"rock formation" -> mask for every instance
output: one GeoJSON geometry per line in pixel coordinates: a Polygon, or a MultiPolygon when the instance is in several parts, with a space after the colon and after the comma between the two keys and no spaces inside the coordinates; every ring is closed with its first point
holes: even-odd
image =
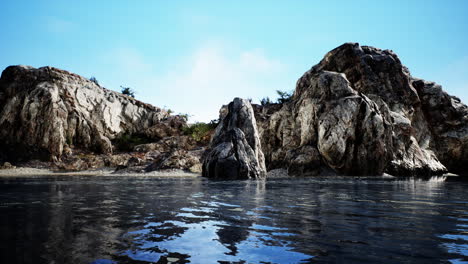
{"type": "Polygon", "coordinates": [[[59,160],[65,149],[72,145],[87,149],[91,149],[103,153],[112,153],[112,140],[123,133],[132,133],[150,128],[168,116],[167,112],[151,105],[145,104],[130,97],[105,89],[82,77],[56,68],[46,67],[36,69],[31,67],[23,66],[10,66],[3,71],[0,81],[0,133],[2,149],[7,151],[9,157],[18,156],[17,158],[45,157],[49,156],[59,160]]]}
{"type": "Polygon", "coordinates": [[[145,168],[146,173],[147,172],[168,169],[177,169],[189,171],[193,173],[201,173],[201,168],[200,159],[202,153],[197,153],[200,155],[196,155],[194,150],[190,152],[183,150],[173,150],[175,151],[167,152],[158,156],[153,163],[152,163],[145,168]]]}
{"type": "Polygon", "coordinates": [[[441,86],[433,82],[428,82],[423,80],[412,78],[412,83],[418,93],[424,115],[429,125],[432,134],[434,138],[430,143],[430,147],[434,149],[438,158],[450,171],[458,173],[465,173],[468,169],[468,107],[462,103],[459,98],[449,95],[443,91],[441,86]]]}
{"type": "Polygon", "coordinates": [[[299,79],[293,97],[278,104],[251,105],[249,101],[237,98],[220,111],[220,122],[213,135],[208,151],[203,154],[203,166],[200,161],[213,126],[206,134],[194,136],[197,127],[188,128],[184,116],[172,116],[165,111],[116,92],[108,90],[80,76],[51,67],[35,68],[24,66],[11,66],[4,70],[0,79],[0,162],[24,161],[32,166],[49,166],[32,159],[50,160],[55,168],[65,170],[79,170],[109,166],[134,172],[167,169],[181,169],[196,172],[203,171],[203,175],[210,178],[244,179],[265,177],[267,169],[286,169],[290,175],[378,175],[385,173],[396,175],[419,175],[440,174],[446,172],[465,172],[468,168],[468,107],[457,98],[446,94],[440,85],[412,77],[394,52],[347,42],[326,54],[320,63],[314,66],[299,79]]]}
{"type": "Polygon", "coordinates": [[[203,161],[203,176],[210,178],[240,179],[259,178],[265,178],[266,172],[264,157],[262,152],[256,123],[253,110],[249,101],[239,98],[235,98],[228,106],[227,111],[217,127],[207,152],[203,161]]]}
{"type": "Polygon", "coordinates": [[[392,51],[379,49],[352,43],[347,43],[329,52],[320,63],[304,74],[298,81],[294,94],[289,102],[255,107],[260,136],[268,169],[287,168],[290,174],[312,174],[379,175],[385,172],[396,175],[437,174],[445,172],[447,167],[452,170],[465,166],[468,160],[467,152],[468,142],[468,109],[459,100],[446,94],[438,85],[413,78],[392,51]]]}

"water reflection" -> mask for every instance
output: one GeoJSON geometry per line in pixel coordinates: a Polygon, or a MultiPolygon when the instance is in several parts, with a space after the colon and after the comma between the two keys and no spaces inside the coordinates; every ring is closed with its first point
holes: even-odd
{"type": "Polygon", "coordinates": [[[267,181],[215,182],[202,179],[182,178],[178,179],[150,178],[59,178],[55,179],[30,179],[2,180],[0,187],[0,263],[272,263],[321,263],[325,262],[368,263],[434,263],[467,261],[468,255],[468,199],[466,182],[451,182],[411,179],[392,181],[369,179],[334,178],[296,179],[276,179],[267,181]]]}

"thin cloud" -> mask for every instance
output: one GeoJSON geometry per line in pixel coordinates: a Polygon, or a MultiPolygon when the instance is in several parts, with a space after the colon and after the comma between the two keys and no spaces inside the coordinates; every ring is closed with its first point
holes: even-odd
{"type": "Polygon", "coordinates": [[[75,26],[72,22],[56,17],[48,16],[50,17],[45,17],[45,25],[48,31],[54,33],[63,33],[71,31],[74,27],[75,26]]]}
{"type": "Polygon", "coordinates": [[[221,46],[209,45],[200,48],[194,52],[194,54],[186,60],[181,61],[175,68],[165,73],[161,78],[159,84],[160,87],[166,87],[179,95],[180,107],[183,111],[188,112],[193,114],[193,120],[204,121],[217,118],[219,108],[224,104],[228,103],[235,97],[253,98],[257,99],[265,95],[267,91],[276,88],[281,89],[277,80],[286,67],[280,62],[266,56],[259,50],[246,51],[232,54],[221,46]]]}
{"type": "Polygon", "coordinates": [[[282,90],[291,88],[294,84],[293,79],[289,84],[285,75],[287,67],[279,61],[268,56],[260,49],[237,51],[219,43],[208,43],[195,50],[191,55],[180,58],[174,62],[163,71],[157,71],[149,61],[145,60],[144,56],[135,49],[125,48],[115,49],[107,56],[108,60],[113,66],[115,75],[122,79],[137,91],[141,100],[162,107],[166,106],[178,113],[186,113],[192,116],[191,121],[209,121],[218,117],[218,112],[221,106],[228,103],[235,97],[252,98],[256,101],[269,93],[278,89],[282,90]]]}

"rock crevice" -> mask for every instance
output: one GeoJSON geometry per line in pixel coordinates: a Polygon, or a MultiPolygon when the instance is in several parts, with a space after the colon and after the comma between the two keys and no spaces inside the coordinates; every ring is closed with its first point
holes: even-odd
{"type": "Polygon", "coordinates": [[[253,110],[250,102],[244,99],[236,98],[228,105],[228,109],[215,131],[209,148],[203,160],[203,166],[202,170],[203,176],[210,178],[238,179],[263,178],[266,176],[266,171],[264,157],[262,152],[253,110]]]}
{"type": "Polygon", "coordinates": [[[380,175],[385,172],[396,175],[412,175],[439,174],[448,171],[459,171],[465,167],[468,162],[468,109],[459,99],[445,94],[439,85],[412,77],[407,68],[402,65],[397,55],[391,51],[360,45],[356,43],[347,43],[326,54],[323,60],[308,71],[297,81],[296,89],[290,101],[283,104],[272,104],[254,107],[262,145],[268,169],[287,168],[290,174],[311,175],[335,174],[348,175],[380,175]]]}
{"type": "Polygon", "coordinates": [[[25,66],[10,66],[3,71],[0,81],[0,136],[3,155],[8,156],[10,160],[36,158],[49,159],[60,159],[65,149],[71,146],[92,150],[102,153],[112,153],[113,149],[111,141],[122,134],[130,134],[145,130],[159,123],[169,116],[167,112],[161,109],[141,102],[132,98],[104,88],[80,76],[65,71],[50,67],[36,68],[25,66]]]}

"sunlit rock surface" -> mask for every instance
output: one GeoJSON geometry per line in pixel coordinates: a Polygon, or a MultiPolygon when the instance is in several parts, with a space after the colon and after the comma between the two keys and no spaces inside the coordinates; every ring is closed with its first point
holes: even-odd
{"type": "Polygon", "coordinates": [[[227,112],[216,129],[215,133],[210,144],[209,150],[203,161],[203,176],[211,178],[244,179],[253,178],[264,178],[266,174],[265,162],[261,147],[253,110],[249,101],[244,99],[236,98],[228,105],[227,112]]]}
{"type": "Polygon", "coordinates": [[[101,87],[85,78],[69,72],[50,67],[36,68],[25,66],[10,66],[3,71],[0,81],[0,134],[2,150],[11,160],[15,155],[19,158],[44,157],[60,158],[66,149],[71,145],[104,153],[112,153],[112,147],[111,140],[124,133],[131,133],[147,129],[157,124],[164,118],[168,117],[168,113],[162,109],[146,104],[127,96],[101,87]]]}
{"type": "MultiPolygon", "coordinates": [[[[380,175],[384,173],[395,175],[424,175],[441,174],[447,171],[461,173],[468,169],[468,107],[457,98],[449,95],[437,84],[412,77],[394,52],[347,42],[326,54],[323,60],[298,79],[294,95],[285,103],[260,106],[238,98],[220,110],[220,123],[204,156],[203,173],[206,177],[239,179],[264,177],[267,170],[286,169],[289,175],[380,175]]],[[[0,79],[0,162],[24,161],[28,164],[38,164],[34,159],[53,162],[53,167],[62,170],[81,170],[106,166],[133,167],[138,171],[176,168],[198,172],[201,166],[200,159],[212,131],[204,136],[204,141],[197,140],[183,130],[188,127],[183,116],[169,115],[166,111],[102,87],[78,75],[51,67],[35,68],[24,66],[11,66],[4,70],[0,79]]]]}
{"type": "Polygon", "coordinates": [[[468,160],[468,111],[466,106],[457,98],[448,95],[436,84],[413,78],[407,68],[403,66],[394,52],[352,43],[347,43],[326,54],[323,60],[304,74],[297,82],[296,90],[290,101],[283,104],[272,104],[254,107],[262,145],[268,169],[287,168],[290,174],[328,175],[333,174],[360,175],[379,175],[385,172],[396,175],[439,174],[449,169],[456,170],[467,166],[468,160]]]}

